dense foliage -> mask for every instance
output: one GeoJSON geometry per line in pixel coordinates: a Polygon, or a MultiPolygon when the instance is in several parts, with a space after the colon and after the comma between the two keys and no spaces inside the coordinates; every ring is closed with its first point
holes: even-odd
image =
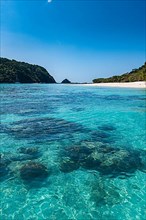
{"type": "Polygon", "coordinates": [[[129,82],[142,81],[146,81],[146,62],[144,65],[137,69],[132,70],[130,73],[126,73],[122,75],[118,76],[114,76],[107,78],[98,78],[93,80],[93,83],[101,83],[116,82],[129,82]]]}
{"type": "Polygon", "coordinates": [[[17,83],[15,82],[24,83],[56,83],[53,77],[48,73],[46,69],[40,66],[36,65],[29,64],[24,62],[19,62],[15,60],[11,60],[4,58],[0,58],[0,83],[17,83]]]}

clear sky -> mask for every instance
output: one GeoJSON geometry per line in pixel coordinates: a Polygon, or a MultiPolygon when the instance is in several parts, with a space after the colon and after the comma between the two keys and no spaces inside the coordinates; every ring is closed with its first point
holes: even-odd
{"type": "Polygon", "coordinates": [[[145,40],[146,36],[145,17],[146,9],[144,0],[58,0],[1,0],[1,56],[44,66],[55,79],[59,82],[66,78],[74,82],[91,82],[93,78],[104,77],[120,74],[127,72],[134,68],[141,66],[145,61],[145,40]]]}

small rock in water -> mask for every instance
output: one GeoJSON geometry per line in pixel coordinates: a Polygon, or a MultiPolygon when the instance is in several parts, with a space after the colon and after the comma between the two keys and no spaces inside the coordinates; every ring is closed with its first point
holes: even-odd
{"type": "Polygon", "coordinates": [[[50,172],[49,171],[46,166],[45,166],[42,164],[35,162],[29,162],[27,163],[20,168],[20,175],[22,179],[29,182],[30,181],[32,181],[38,179],[43,179],[47,178],[50,172]]]}

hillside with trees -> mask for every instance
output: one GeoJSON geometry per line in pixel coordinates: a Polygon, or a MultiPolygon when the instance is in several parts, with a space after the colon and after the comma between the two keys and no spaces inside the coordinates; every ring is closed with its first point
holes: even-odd
{"type": "Polygon", "coordinates": [[[93,80],[93,83],[102,83],[117,82],[129,82],[142,81],[146,81],[146,62],[144,65],[137,69],[133,69],[131,72],[120,75],[116,75],[108,78],[98,78],[93,80]]]}
{"type": "Polygon", "coordinates": [[[55,79],[48,73],[46,69],[40,66],[36,65],[29,64],[24,62],[19,62],[15,60],[11,60],[6,58],[0,58],[0,83],[56,83],[55,79]]]}

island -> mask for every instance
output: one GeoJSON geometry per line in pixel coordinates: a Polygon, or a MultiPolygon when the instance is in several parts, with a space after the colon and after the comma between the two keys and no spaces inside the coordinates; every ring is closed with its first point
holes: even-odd
{"type": "Polygon", "coordinates": [[[28,63],[16,61],[17,60],[12,60],[5,58],[0,58],[0,83],[56,83],[55,79],[51,76],[45,68],[38,65],[33,65],[28,63]]]}
{"type": "Polygon", "coordinates": [[[110,83],[129,82],[145,81],[146,81],[146,63],[143,63],[145,64],[141,66],[141,67],[137,69],[133,69],[131,72],[120,75],[116,75],[108,78],[97,78],[93,80],[93,83],[110,83]]]}
{"type": "Polygon", "coordinates": [[[60,83],[65,84],[70,84],[72,82],[67,79],[65,79],[60,83]]]}

